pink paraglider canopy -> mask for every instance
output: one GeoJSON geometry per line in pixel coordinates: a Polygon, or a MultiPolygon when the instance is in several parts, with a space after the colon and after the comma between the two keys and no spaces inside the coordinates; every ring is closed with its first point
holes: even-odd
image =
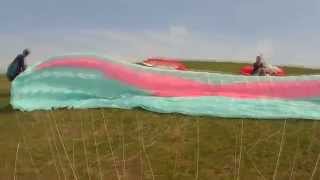
{"type": "Polygon", "coordinates": [[[169,69],[183,70],[187,70],[188,69],[185,64],[183,64],[181,59],[169,58],[153,57],[154,58],[149,58],[142,63],[142,64],[146,66],[162,68],[169,69]]]}

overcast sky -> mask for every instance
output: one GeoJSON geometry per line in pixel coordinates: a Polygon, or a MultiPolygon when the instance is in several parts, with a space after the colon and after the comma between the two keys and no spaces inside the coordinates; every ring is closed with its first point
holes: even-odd
{"type": "Polygon", "coordinates": [[[26,1],[16,0],[0,0],[0,69],[4,69],[23,48],[31,48],[32,54],[27,58],[28,64],[44,60],[51,56],[75,53],[97,53],[114,59],[133,60],[143,59],[149,56],[157,56],[191,58],[212,58],[242,60],[254,59],[257,54],[263,53],[267,61],[277,64],[295,64],[320,67],[319,53],[320,49],[320,0],[314,0],[187,0],[156,0],[58,0],[30,0],[26,1]]]}

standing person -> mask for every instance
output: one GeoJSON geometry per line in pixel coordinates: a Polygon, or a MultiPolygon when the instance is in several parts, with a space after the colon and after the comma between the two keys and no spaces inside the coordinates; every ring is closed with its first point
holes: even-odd
{"type": "Polygon", "coordinates": [[[17,55],[17,56],[14,60],[9,66],[6,74],[9,81],[13,81],[16,77],[26,69],[25,59],[30,53],[31,52],[27,49],[24,49],[22,53],[22,54],[17,55]]]}

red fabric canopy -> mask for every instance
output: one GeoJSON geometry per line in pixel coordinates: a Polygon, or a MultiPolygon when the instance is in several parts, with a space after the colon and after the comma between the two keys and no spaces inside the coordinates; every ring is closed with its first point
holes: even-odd
{"type": "MultiPolygon", "coordinates": [[[[242,67],[240,71],[242,73],[240,74],[247,75],[251,75],[253,70],[253,66],[249,65],[242,67]]],[[[283,76],[285,75],[285,71],[281,68],[277,68],[277,70],[275,72],[275,76],[283,76]]]]}
{"type": "Polygon", "coordinates": [[[168,58],[149,58],[142,63],[142,64],[147,66],[163,68],[170,69],[182,70],[186,70],[188,69],[185,64],[182,63],[180,59],[168,58]]]}

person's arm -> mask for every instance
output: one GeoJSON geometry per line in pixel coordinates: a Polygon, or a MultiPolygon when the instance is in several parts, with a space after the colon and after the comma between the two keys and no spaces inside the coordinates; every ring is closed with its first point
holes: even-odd
{"type": "Polygon", "coordinates": [[[17,72],[20,73],[23,71],[24,71],[24,61],[22,56],[20,55],[16,58],[17,64],[17,72]]]}
{"type": "Polygon", "coordinates": [[[25,71],[26,67],[24,60],[23,58],[21,62],[21,67],[22,71],[25,71]]]}
{"type": "Polygon", "coordinates": [[[254,74],[257,70],[258,68],[259,70],[259,65],[256,63],[254,63],[253,66],[252,74],[254,74]]]}
{"type": "Polygon", "coordinates": [[[24,62],[24,58],[21,54],[18,58],[18,69],[21,73],[22,72],[26,69],[25,60],[24,62]]]}

